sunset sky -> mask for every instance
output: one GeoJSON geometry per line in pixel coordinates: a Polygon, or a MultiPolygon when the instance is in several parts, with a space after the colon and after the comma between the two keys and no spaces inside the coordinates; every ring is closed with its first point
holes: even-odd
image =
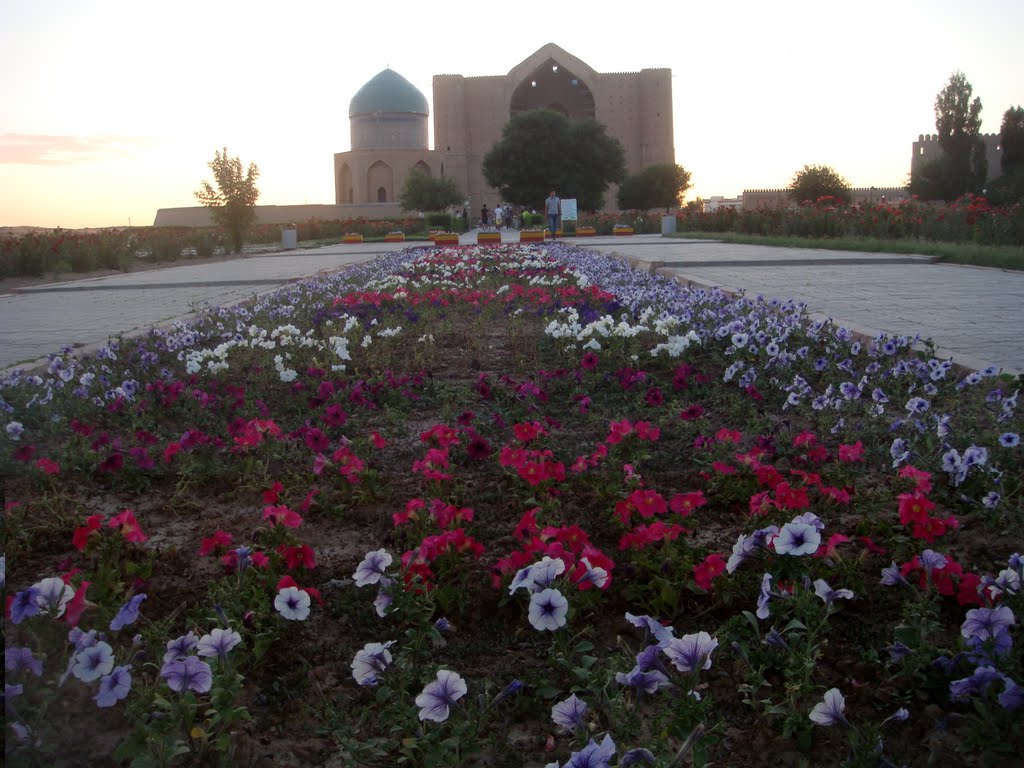
{"type": "Polygon", "coordinates": [[[745,188],[784,187],[803,164],[830,164],[854,186],[901,186],[908,177],[912,143],[919,134],[934,132],[934,98],[955,70],[962,70],[982,102],[983,131],[997,133],[1006,108],[1024,103],[1024,3],[1019,0],[843,2],[689,2],[516,4],[462,3],[303,1],[292,2],[64,0],[0,0],[0,225],[87,227],[152,224],[157,208],[196,205],[192,192],[210,175],[207,164],[220,146],[260,167],[260,204],[334,203],[333,154],[350,149],[348,103],[360,86],[388,65],[430,97],[433,74],[502,75],[550,41],[604,73],[668,66],[672,69],[676,160],[693,174],[693,197],[736,196],[745,188]]]}

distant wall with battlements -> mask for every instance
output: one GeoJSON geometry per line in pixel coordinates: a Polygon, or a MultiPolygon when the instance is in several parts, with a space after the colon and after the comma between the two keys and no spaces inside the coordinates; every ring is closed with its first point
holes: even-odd
{"type": "MultiPolygon", "coordinates": [[[[911,167],[912,171],[920,165],[936,159],[942,155],[943,151],[939,143],[939,135],[931,134],[923,134],[913,143],[911,167]]],[[[1001,134],[980,134],[986,149],[987,172],[986,183],[991,181],[1001,175],[1000,167],[1002,154],[1001,134]]]]}
{"type": "MultiPolygon", "coordinates": [[[[795,206],[794,201],[790,198],[788,189],[756,189],[752,190],[744,190],[742,196],[742,208],[748,210],[764,206],[795,206]]],[[[910,195],[905,188],[897,187],[872,187],[868,188],[854,188],[850,190],[853,203],[864,204],[871,204],[909,199],[910,195]]]]}
{"type": "MultiPolygon", "coordinates": [[[[257,224],[284,224],[295,223],[314,218],[327,221],[352,219],[361,217],[371,219],[396,218],[404,215],[398,203],[383,203],[379,204],[345,205],[312,204],[302,205],[256,205],[257,224]]],[[[168,208],[158,209],[153,226],[178,226],[197,227],[214,226],[209,207],[190,207],[168,208]]]]}

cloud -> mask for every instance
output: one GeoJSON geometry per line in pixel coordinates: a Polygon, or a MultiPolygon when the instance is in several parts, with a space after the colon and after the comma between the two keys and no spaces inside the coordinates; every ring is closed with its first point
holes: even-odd
{"type": "Polygon", "coordinates": [[[43,134],[28,134],[6,133],[0,135],[0,164],[55,165],[65,165],[127,157],[133,154],[140,148],[152,142],[152,138],[135,136],[63,136],[43,134]]]}

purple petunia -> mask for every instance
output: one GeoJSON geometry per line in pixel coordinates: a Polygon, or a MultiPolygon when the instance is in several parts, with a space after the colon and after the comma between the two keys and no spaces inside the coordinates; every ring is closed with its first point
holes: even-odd
{"type": "Polygon", "coordinates": [[[167,649],[163,658],[164,663],[182,659],[189,655],[198,645],[198,639],[193,631],[190,632],[173,640],[167,642],[166,647],[167,649]]]}
{"type": "Polygon", "coordinates": [[[624,616],[628,622],[639,629],[644,629],[647,637],[652,637],[657,640],[659,645],[663,646],[669,642],[674,636],[674,629],[670,626],[666,626],[651,617],[647,615],[636,616],[627,612],[624,616]]]}
{"type": "Polygon", "coordinates": [[[11,621],[15,624],[19,624],[27,618],[36,615],[40,612],[39,599],[39,588],[32,586],[16,594],[10,608],[11,621]]]}
{"type": "Polygon", "coordinates": [[[73,657],[74,666],[72,668],[72,673],[75,677],[84,682],[91,682],[110,673],[114,665],[114,659],[113,650],[110,645],[100,640],[94,645],[79,652],[73,657]]]}
{"type": "Polygon", "coordinates": [[[901,585],[909,586],[909,582],[902,576],[899,566],[892,560],[891,565],[881,570],[881,584],[887,586],[894,586],[901,585]]]}
{"type": "Polygon", "coordinates": [[[1010,626],[1015,625],[1015,616],[1009,606],[1002,605],[995,608],[978,608],[969,610],[961,628],[961,633],[964,638],[978,638],[982,640],[993,638],[1000,634],[1008,632],[1010,626]]]}
{"type": "Polygon", "coordinates": [[[855,595],[850,589],[843,589],[833,590],[824,579],[818,579],[814,581],[815,593],[827,606],[837,599],[854,599],[855,595]]]}
{"type": "Polygon", "coordinates": [[[555,631],[565,625],[568,608],[568,602],[558,589],[546,589],[531,596],[529,611],[529,620],[532,626],[539,631],[555,631]]]}
{"type": "Polygon", "coordinates": [[[774,542],[774,547],[777,554],[782,555],[799,556],[816,553],[821,541],[821,535],[815,526],[804,523],[795,523],[791,522],[784,524],[774,542]]]}
{"type": "Polygon", "coordinates": [[[703,630],[697,633],[685,635],[681,638],[673,640],[662,650],[677,669],[685,675],[702,669],[705,670],[710,669],[712,664],[711,655],[718,646],[719,640],[703,630]]]}
{"type": "Polygon", "coordinates": [[[393,558],[384,548],[367,553],[352,575],[357,587],[364,586],[377,583],[386,572],[387,567],[392,564],[393,558]]]}
{"type": "Polygon", "coordinates": [[[616,682],[625,686],[629,686],[646,693],[654,693],[670,684],[667,676],[659,670],[645,670],[637,666],[628,673],[616,673],[615,678],[616,682]]]}
{"type": "Polygon", "coordinates": [[[461,676],[451,670],[438,670],[437,679],[427,684],[423,690],[415,699],[415,703],[420,709],[418,716],[420,720],[429,720],[440,723],[445,721],[449,717],[450,707],[454,706],[455,702],[467,693],[468,688],[461,676]]]}
{"type": "Polygon", "coordinates": [[[191,690],[197,693],[206,693],[212,688],[212,671],[209,665],[194,656],[187,656],[183,659],[165,662],[160,671],[160,676],[165,679],[169,687],[174,691],[180,693],[191,690]]]}
{"type": "Polygon", "coordinates": [[[592,738],[584,749],[571,754],[564,768],[609,768],[611,759],[616,756],[616,746],[610,735],[606,735],[599,746],[592,738]]]}
{"type": "Polygon", "coordinates": [[[112,707],[116,702],[125,698],[130,690],[132,683],[132,678],[130,672],[130,666],[118,666],[100,680],[99,690],[94,700],[99,708],[112,707]]]}
{"type": "Polygon", "coordinates": [[[555,704],[551,710],[551,718],[554,723],[568,730],[585,730],[584,718],[588,710],[588,705],[574,694],[568,698],[555,704]]]}
{"type": "Polygon", "coordinates": [[[27,647],[18,647],[10,646],[5,648],[5,670],[11,673],[11,677],[16,677],[23,670],[27,670],[35,676],[41,676],[43,672],[43,665],[41,660],[35,658],[31,649],[27,647]]]}
{"type": "Polygon", "coordinates": [[[845,700],[841,692],[836,688],[831,688],[824,694],[823,701],[815,705],[809,716],[813,723],[823,726],[830,726],[840,724],[845,725],[849,724],[843,713],[845,708],[845,700]]]}
{"type": "Polygon", "coordinates": [[[199,639],[197,646],[197,655],[203,657],[217,656],[225,661],[228,652],[241,642],[241,637],[238,632],[230,629],[214,628],[210,633],[199,639]]]}
{"type": "Polygon", "coordinates": [[[140,606],[143,601],[147,599],[146,593],[139,593],[131,598],[128,602],[121,607],[117,614],[111,622],[110,627],[111,631],[118,631],[124,627],[132,624],[138,619],[140,606]]]}
{"type": "Polygon", "coordinates": [[[352,675],[359,686],[376,686],[379,681],[379,675],[387,669],[392,661],[392,656],[388,649],[396,641],[389,641],[385,643],[367,643],[362,650],[357,652],[351,663],[352,675]]]}
{"type": "Polygon", "coordinates": [[[760,619],[767,619],[770,615],[770,611],[768,607],[771,595],[770,584],[773,577],[771,573],[764,573],[762,579],[757,604],[756,616],[760,619]]]}

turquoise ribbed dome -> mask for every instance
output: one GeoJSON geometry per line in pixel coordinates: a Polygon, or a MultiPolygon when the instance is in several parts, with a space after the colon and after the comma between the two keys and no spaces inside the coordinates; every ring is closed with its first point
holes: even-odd
{"type": "Polygon", "coordinates": [[[350,102],[349,117],[378,113],[408,113],[429,115],[427,99],[415,86],[398,73],[386,68],[370,80],[357,92],[350,102]]]}

